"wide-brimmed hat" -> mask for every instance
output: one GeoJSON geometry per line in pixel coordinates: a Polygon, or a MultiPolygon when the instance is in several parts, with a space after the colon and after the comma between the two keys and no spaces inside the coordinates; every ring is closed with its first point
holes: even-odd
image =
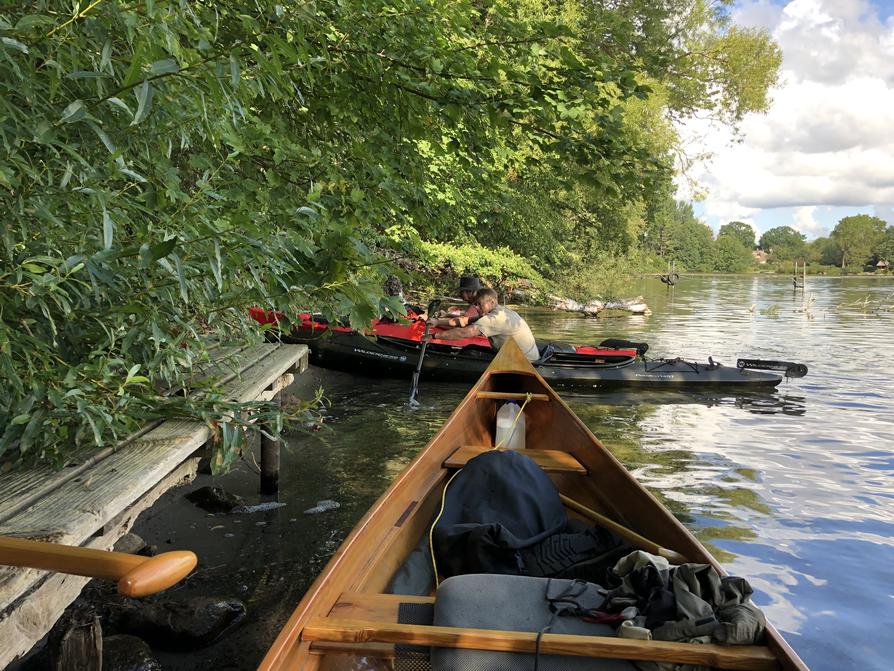
{"type": "Polygon", "coordinates": [[[461,276],[458,292],[467,291],[471,291],[476,292],[482,288],[482,285],[478,277],[473,275],[461,276]]]}

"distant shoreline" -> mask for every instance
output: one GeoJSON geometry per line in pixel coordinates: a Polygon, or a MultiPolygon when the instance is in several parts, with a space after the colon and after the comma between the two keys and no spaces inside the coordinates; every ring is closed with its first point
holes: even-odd
{"type": "MultiPolygon", "coordinates": [[[[699,272],[677,271],[681,278],[686,277],[764,277],[791,278],[792,273],[776,272],[739,272],[735,273],[715,272],[699,272]]],[[[854,278],[867,279],[894,279],[894,273],[882,274],[872,273],[850,274],[838,274],[832,275],[807,273],[807,278],[842,279],[854,278]]],[[[659,278],[667,273],[661,272],[653,272],[651,273],[641,273],[641,277],[652,277],[659,278]]],[[[798,277],[802,277],[799,273],[798,277]]]]}

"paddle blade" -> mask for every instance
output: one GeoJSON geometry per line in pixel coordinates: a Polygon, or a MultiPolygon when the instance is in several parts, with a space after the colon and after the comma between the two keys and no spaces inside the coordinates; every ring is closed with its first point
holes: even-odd
{"type": "Polygon", "coordinates": [[[178,582],[191,572],[197,563],[197,556],[192,551],[171,551],[148,559],[130,571],[118,580],[118,591],[123,595],[131,597],[142,597],[169,588],[178,582]]]}
{"type": "Polygon", "coordinates": [[[740,369],[749,369],[768,370],[784,372],[785,376],[797,378],[804,377],[808,372],[808,368],[806,365],[793,362],[769,360],[743,359],[739,359],[736,366],[740,369]]]}

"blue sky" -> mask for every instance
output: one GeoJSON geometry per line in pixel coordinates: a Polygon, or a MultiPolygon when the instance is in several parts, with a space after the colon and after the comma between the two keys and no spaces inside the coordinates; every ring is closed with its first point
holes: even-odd
{"type": "Polygon", "coordinates": [[[704,197],[694,203],[696,213],[716,230],[725,222],[738,219],[749,223],[760,233],[775,226],[790,225],[812,238],[827,234],[843,216],[861,213],[873,214],[894,225],[894,0],[792,0],[788,2],[745,0],[735,6],[732,19],[739,25],[762,28],[769,31],[784,52],[779,86],[772,91],[772,105],[766,114],[748,116],[741,125],[738,143],[728,130],[696,119],[680,126],[681,135],[693,152],[709,152],[710,158],[689,168],[677,194],[689,200],[698,192],[704,197]]]}

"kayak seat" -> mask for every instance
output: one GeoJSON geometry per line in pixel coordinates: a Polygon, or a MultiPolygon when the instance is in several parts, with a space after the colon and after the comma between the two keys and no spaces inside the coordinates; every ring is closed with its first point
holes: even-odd
{"type": "MultiPolygon", "coordinates": [[[[556,615],[546,597],[573,591],[584,608],[598,608],[604,600],[597,585],[580,581],[541,578],[512,575],[469,574],[451,577],[440,584],[434,606],[434,626],[444,626],[537,633],[550,624],[549,633],[615,637],[615,631],[608,625],[588,622],[573,614],[556,615]]],[[[534,666],[534,654],[451,648],[431,648],[431,671],[530,671],[534,666]]],[[[636,667],[627,661],[568,655],[540,654],[537,667],[542,671],[634,671],[636,667]]]]}
{"type": "Polygon", "coordinates": [[[553,357],[556,354],[572,354],[576,353],[576,347],[569,343],[561,341],[551,341],[546,343],[540,342],[537,343],[540,354],[540,362],[546,361],[553,357]]]}

